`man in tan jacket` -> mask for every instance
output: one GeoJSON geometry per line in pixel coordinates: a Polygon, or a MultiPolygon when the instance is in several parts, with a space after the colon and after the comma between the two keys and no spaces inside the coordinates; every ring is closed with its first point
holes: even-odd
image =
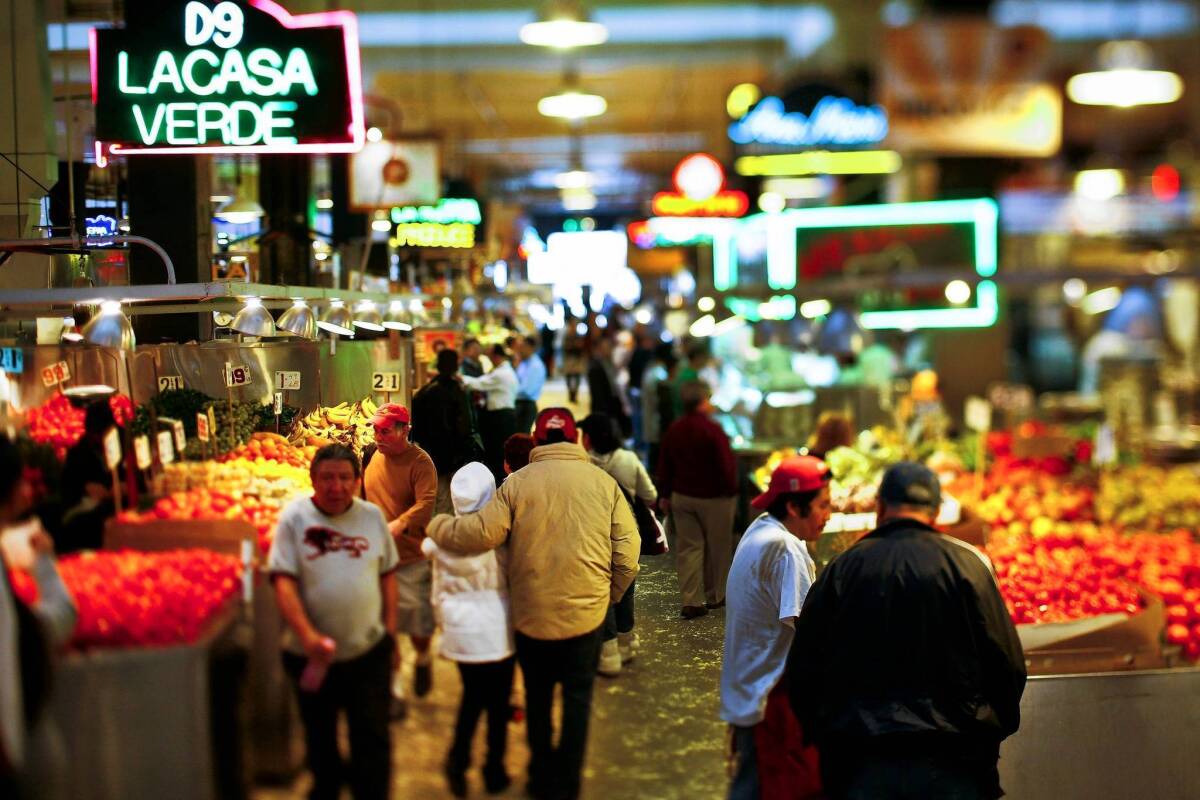
{"type": "Polygon", "coordinates": [[[457,518],[439,514],[430,524],[426,534],[442,548],[467,553],[481,552],[509,543],[508,576],[518,659],[525,679],[528,739],[530,748],[529,789],[532,798],[577,798],[585,752],[592,691],[601,644],[603,624],[609,604],[619,601],[637,574],[640,539],[633,515],[615,480],[593,465],[579,444],[574,418],[565,408],[544,409],[537,418],[530,464],[508,477],[492,500],[478,512],[457,518]],[[553,746],[551,710],[555,684],[562,684],[562,728],[557,748],[553,746]]]}

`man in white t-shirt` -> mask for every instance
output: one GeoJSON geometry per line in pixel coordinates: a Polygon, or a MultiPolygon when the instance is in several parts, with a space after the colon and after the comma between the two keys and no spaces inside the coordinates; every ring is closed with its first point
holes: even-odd
{"type": "Polygon", "coordinates": [[[342,445],[329,445],[317,452],[310,469],[314,495],[291,502],[281,514],[267,562],[281,616],[286,624],[283,659],[285,670],[296,685],[298,704],[305,734],[307,760],[314,779],[309,798],[335,800],[348,779],[355,800],[385,800],[389,796],[391,751],[388,711],[392,670],[398,665],[394,639],[397,623],[397,548],[379,507],[359,498],[360,463],[354,453],[342,445]],[[338,748],[337,722],[340,712],[346,715],[351,745],[350,764],[345,766],[338,748]]]}
{"type": "Polygon", "coordinates": [[[780,741],[780,732],[795,729],[785,694],[781,689],[774,711],[775,719],[767,720],[769,698],[781,681],[794,634],[794,622],[815,579],[815,564],[807,550],[806,542],[817,540],[830,514],[829,471],[823,462],[811,456],[798,456],[784,460],[774,471],[767,491],[752,501],[752,506],[764,513],[751,523],[737,546],[727,580],[725,637],[721,679],[721,719],[731,725],[734,771],[729,793],[730,800],[757,800],[770,794],[762,786],[765,779],[804,780],[800,777],[789,779],[780,774],[779,764],[796,762],[795,758],[773,758],[770,753],[799,744],[780,741]],[[773,768],[760,769],[766,755],[773,768]]]}

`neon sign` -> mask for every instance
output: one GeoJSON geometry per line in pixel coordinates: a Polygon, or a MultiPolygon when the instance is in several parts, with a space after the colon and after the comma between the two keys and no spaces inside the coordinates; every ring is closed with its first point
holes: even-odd
{"type": "Polygon", "coordinates": [[[118,222],[114,217],[106,215],[98,215],[97,217],[85,217],[85,236],[90,237],[111,237],[116,235],[118,227],[118,222]]]}
{"type": "Polygon", "coordinates": [[[390,216],[393,223],[434,223],[447,225],[457,223],[466,223],[473,226],[481,224],[482,218],[480,206],[476,200],[467,198],[443,198],[433,205],[395,207],[391,209],[390,216]]]}
{"type": "Polygon", "coordinates": [[[391,241],[392,247],[470,248],[475,247],[476,225],[464,222],[445,223],[427,222],[405,222],[397,225],[395,233],[391,241]]]}
{"type": "Polygon", "coordinates": [[[744,215],[749,207],[749,200],[745,192],[725,190],[725,173],[720,163],[710,155],[698,153],[686,157],[677,166],[673,174],[674,192],[660,192],[653,197],[652,204],[653,213],[660,216],[689,216],[738,217],[744,215]]]}
{"type": "Polygon", "coordinates": [[[90,63],[98,154],[106,148],[109,154],[274,152],[279,153],[356,152],[365,140],[356,17],[347,10],[293,16],[271,0],[223,0],[211,6],[198,0],[175,1],[162,13],[140,15],[126,27],[90,30],[90,63]]]}
{"type": "Polygon", "coordinates": [[[728,136],[735,144],[746,145],[754,143],[795,147],[842,146],[866,146],[881,143],[888,134],[888,117],[880,105],[862,106],[847,98],[829,95],[819,99],[810,113],[786,112],[782,98],[771,96],[761,100],[741,118],[731,123],[728,129],[728,136]]]}

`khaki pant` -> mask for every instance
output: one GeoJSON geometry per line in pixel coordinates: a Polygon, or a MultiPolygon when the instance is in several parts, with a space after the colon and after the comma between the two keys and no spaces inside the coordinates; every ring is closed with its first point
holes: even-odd
{"type": "Polygon", "coordinates": [[[671,497],[671,514],[676,536],[676,564],[683,606],[699,606],[718,603],[724,600],[728,574],[732,558],[732,530],[736,497],[704,499],[673,493],[671,497]]]}

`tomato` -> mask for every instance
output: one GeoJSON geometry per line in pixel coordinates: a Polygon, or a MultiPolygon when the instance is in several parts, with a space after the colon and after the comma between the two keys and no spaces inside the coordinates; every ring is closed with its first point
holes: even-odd
{"type": "Polygon", "coordinates": [[[1190,630],[1186,625],[1178,624],[1172,624],[1167,627],[1167,641],[1176,645],[1185,645],[1188,641],[1190,637],[1190,630]]]}
{"type": "Polygon", "coordinates": [[[1175,624],[1181,624],[1185,625],[1189,623],[1190,619],[1190,611],[1185,605],[1172,605],[1167,607],[1167,617],[1168,623],[1175,624]]]}

